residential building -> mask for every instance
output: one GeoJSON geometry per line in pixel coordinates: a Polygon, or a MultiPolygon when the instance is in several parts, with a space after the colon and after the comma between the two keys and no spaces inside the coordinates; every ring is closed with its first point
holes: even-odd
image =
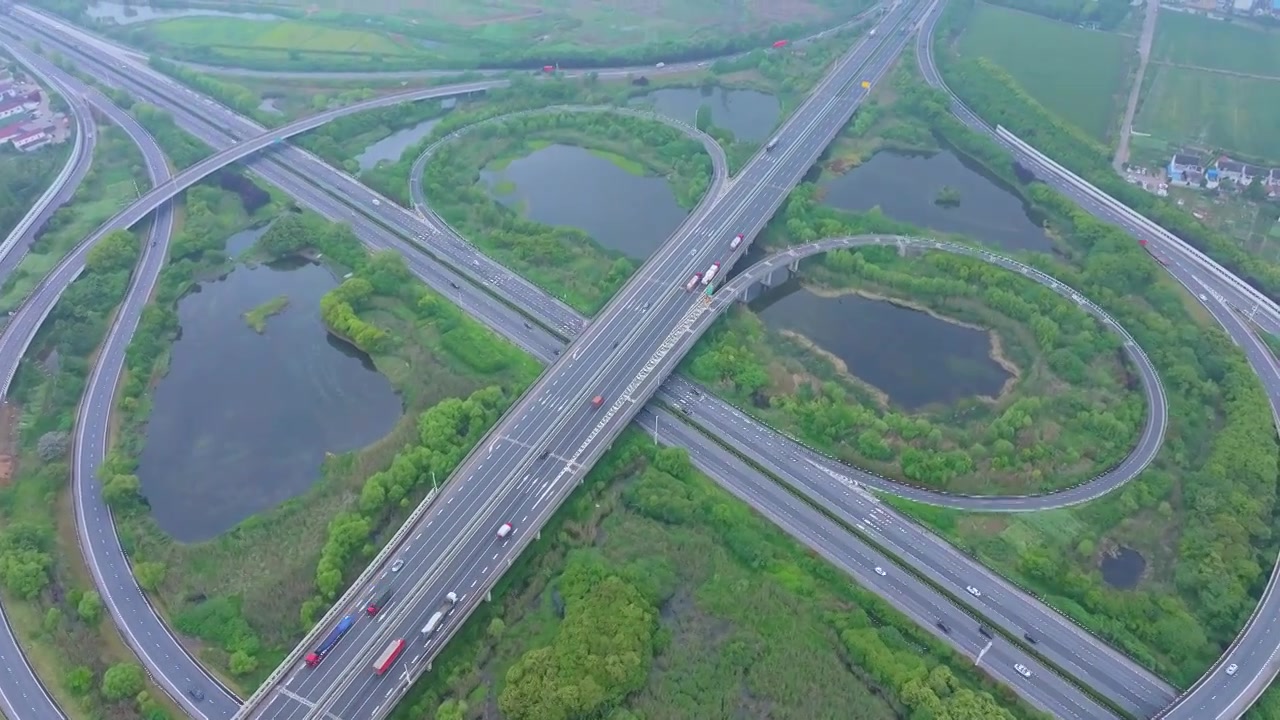
{"type": "Polygon", "coordinates": [[[29,130],[11,139],[11,141],[14,147],[21,151],[29,151],[43,146],[52,142],[52,136],[48,134],[43,130],[29,130]]]}
{"type": "Polygon", "coordinates": [[[1253,0],[1234,0],[1232,7],[1235,13],[1240,14],[1249,13],[1252,9],[1254,3],[1253,0]]]}
{"type": "Polygon", "coordinates": [[[1197,156],[1181,153],[1175,153],[1172,157],[1167,169],[1168,178],[1171,183],[1182,185],[1198,185],[1199,179],[1203,174],[1202,160],[1197,156]],[[1195,182],[1191,181],[1192,176],[1196,177],[1195,182]]]}
{"type": "Polygon", "coordinates": [[[0,102],[0,120],[5,120],[22,116],[29,112],[26,102],[20,99],[11,99],[0,102]]]}

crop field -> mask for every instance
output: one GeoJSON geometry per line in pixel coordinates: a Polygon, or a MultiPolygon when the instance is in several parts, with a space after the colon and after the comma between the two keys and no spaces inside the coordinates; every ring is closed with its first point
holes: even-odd
{"type": "MultiPolygon", "coordinates": [[[[620,48],[736,37],[760,32],[777,25],[800,25],[817,28],[846,19],[869,3],[832,0],[547,0],[536,2],[529,0],[367,0],[285,0],[262,4],[262,11],[276,10],[296,19],[275,21],[228,17],[201,17],[159,21],[142,25],[153,39],[170,47],[207,48],[260,59],[268,52],[318,53],[325,52],[389,56],[464,55],[481,51],[483,47],[520,48],[538,47],[552,53],[558,48],[620,48]]],[[[218,7],[216,1],[202,4],[202,8],[218,7]]]]}
{"type": "Polygon", "coordinates": [[[276,21],[263,21],[217,17],[192,17],[157,21],[146,26],[149,34],[165,44],[190,47],[238,48],[261,51],[290,51],[320,53],[347,53],[371,55],[413,55],[417,50],[409,43],[396,41],[386,34],[363,30],[348,30],[311,22],[286,20],[276,21]]]}
{"type": "Polygon", "coordinates": [[[1174,145],[1193,144],[1219,148],[1229,153],[1280,161],[1280,81],[1271,81],[1164,65],[1155,65],[1148,68],[1156,74],[1143,99],[1135,128],[1174,145]]]}
{"type": "Polygon", "coordinates": [[[1257,26],[1237,22],[1229,23],[1184,13],[1164,11],[1159,16],[1153,47],[1153,61],[1217,69],[1238,73],[1275,77],[1280,77],[1280,31],[1265,30],[1257,26]]]}
{"type": "Polygon", "coordinates": [[[979,4],[960,40],[959,50],[966,55],[987,57],[1008,72],[1024,90],[1047,108],[1100,140],[1105,140],[1122,106],[1133,41],[1117,34],[1090,30],[1003,7],[979,4]]]}

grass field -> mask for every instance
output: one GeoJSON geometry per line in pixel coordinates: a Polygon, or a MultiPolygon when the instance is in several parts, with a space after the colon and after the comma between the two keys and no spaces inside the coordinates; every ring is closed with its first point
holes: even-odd
{"type": "Polygon", "coordinates": [[[391,56],[416,54],[417,49],[409,43],[396,41],[386,34],[373,31],[341,29],[317,23],[290,20],[274,21],[260,21],[221,17],[192,17],[158,21],[147,25],[148,32],[164,43],[182,46],[244,49],[250,51],[292,51],[312,53],[329,52],[391,56]]]}
{"type": "MultiPolygon", "coordinates": [[[[612,51],[654,48],[654,52],[676,53],[692,44],[718,47],[737,37],[760,34],[775,26],[822,28],[852,16],[868,3],[833,0],[704,0],[695,3],[679,0],[552,0],[545,2],[468,2],[443,0],[427,3],[387,0],[367,2],[278,2],[262,8],[269,11],[273,6],[290,19],[270,20],[230,17],[189,17],[160,20],[138,25],[150,45],[198,60],[238,61],[257,66],[278,59],[294,63],[341,64],[388,62],[404,66],[407,61],[475,61],[493,53],[579,56],[596,48],[612,51]]],[[[217,7],[216,1],[201,7],[217,7]]]]}
{"type": "Polygon", "coordinates": [[[1225,70],[1235,72],[1280,77],[1280,31],[1264,30],[1258,26],[1236,22],[1230,23],[1178,12],[1162,12],[1159,16],[1153,47],[1153,60],[1225,70]]]}
{"type": "Polygon", "coordinates": [[[1148,70],[1154,77],[1143,99],[1135,128],[1175,145],[1190,144],[1219,148],[1227,152],[1252,157],[1280,160],[1280,82],[1263,80],[1163,65],[1153,65],[1148,70]]]}
{"type": "Polygon", "coordinates": [[[1002,67],[1033,97],[1046,107],[1100,140],[1104,140],[1111,129],[1123,101],[1132,40],[1116,34],[1085,30],[1068,24],[997,6],[978,4],[960,42],[960,52],[975,56],[985,56],[1002,67]]]}

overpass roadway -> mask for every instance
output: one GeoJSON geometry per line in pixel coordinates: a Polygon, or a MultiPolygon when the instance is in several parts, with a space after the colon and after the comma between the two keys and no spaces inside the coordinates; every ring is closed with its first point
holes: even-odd
{"type": "MultiPolygon", "coordinates": [[[[455,588],[467,595],[458,608],[465,614],[503,570],[488,554],[510,558],[531,539],[538,526],[562,501],[655,389],[676,358],[667,353],[672,326],[686,325],[702,306],[682,289],[687,276],[717,260],[730,264],[745,248],[727,256],[725,240],[736,229],[751,236],[760,230],[865,96],[863,90],[848,91],[858,77],[879,78],[906,40],[891,31],[924,11],[922,4],[903,5],[890,11],[881,25],[885,35],[860,41],[820,85],[818,91],[784,124],[776,151],[756,157],[705,216],[677,231],[608,305],[574,345],[524,395],[457,470],[437,501],[453,510],[449,519],[430,531],[435,552],[428,553],[442,572],[465,568],[471,583],[455,588]],[[499,547],[492,534],[503,521],[515,522],[517,528],[499,547]],[[591,398],[597,394],[608,401],[594,408],[591,398]]],[[[309,717],[331,713],[343,718],[368,712],[367,663],[392,632],[408,637],[423,613],[451,588],[436,584],[435,571],[422,579],[425,557],[420,556],[401,576],[415,579],[407,597],[380,613],[378,623],[358,625],[322,666],[304,674],[291,667],[304,644],[282,666],[288,676],[259,702],[250,699],[239,717],[309,717]]]]}
{"type": "MultiPolygon", "coordinates": [[[[436,286],[440,287],[444,283],[435,282],[436,286]]],[[[510,323],[508,318],[507,323],[509,329],[510,326],[511,328],[511,321],[510,323]]],[[[741,420],[741,416],[739,415],[735,421],[739,421],[741,420]]],[[[979,498],[978,502],[982,501],[982,498],[979,498]]],[[[508,328],[508,334],[510,332],[508,328]]],[[[545,350],[543,355],[545,356],[545,350]]],[[[454,284],[452,281],[451,282],[451,284],[454,284]]],[[[461,295],[461,290],[460,292],[460,297],[461,295]]],[[[737,415],[736,412],[735,415],[737,415]]],[[[456,287],[455,285],[454,287],[456,287]]],[[[741,422],[740,424],[742,424],[741,422]]]]}
{"type": "MultiPolygon", "coordinates": [[[[927,20],[917,41],[917,55],[921,70],[929,84],[944,90],[951,97],[953,114],[968,127],[992,138],[1049,185],[1081,205],[1097,218],[1122,227],[1136,239],[1146,239],[1157,254],[1167,259],[1165,269],[1208,309],[1243,351],[1260,379],[1280,428],[1280,371],[1272,354],[1231,308],[1247,313],[1250,320],[1274,335],[1280,328],[1280,311],[1273,302],[1210,259],[1140,214],[1112,199],[1004,129],[990,127],[951,92],[938,71],[932,50],[936,17],[927,20]]],[[[1280,563],[1276,563],[1258,604],[1238,636],[1215,664],[1171,705],[1158,715],[1169,720],[1200,720],[1238,718],[1253,705],[1280,672],[1280,563]],[[1225,674],[1227,667],[1236,666],[1233,676],[1225,674]]]]}
{"type": "MultiPolygon", "coordinates": [[[[47,222],[73,195],[91,166],[97,138],[97,130],[85,101],[36,67],[24,64],[46,89],[58,92],[66,99],[70,109],[69,115],[75,122],[75,135],[72,150],[66,162],[47,190],[42,194],[0,243],[0,278],[7,279],[18,266],[47,222]]],[[[17,58],[9,43],[0,38],[0,48],[17,58]]]]}

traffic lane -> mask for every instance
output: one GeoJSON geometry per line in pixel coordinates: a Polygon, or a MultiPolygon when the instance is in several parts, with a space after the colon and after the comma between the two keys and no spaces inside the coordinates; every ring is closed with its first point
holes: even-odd
{"type": "Polygon", "coordinates": [[[194,717],[230,717],[238,708],[239,702],[203,669],[169,632],[133,579],[132,569],[122,549],[112,519],[103,499],[96,472],[106,452],[107,422],[117,380],[122,371],[127,343],[138,323],[149,294],[146,290],[155,285],[164,260],[164,249],[171,234],[173,215],[170,204],[164,205],[146,240],[155,243],[145,245],[133,292],[129,293],[108,337],[87,389],[80,444],[76,454],[76,491],[81,533],[98,585],[121,630],[135,652],[145,660],[153,675],[162,670],[157,681],[194,717]],[[205,705],[198,704],[186,694],[196,684],[208,689],[205,705]]]}
{"type": "Polygon", "coordinates": [[[60,718],[65,720],[66,716],[47,692],[36,676],[25,655],[19,646],[7,616],[0,610],[0,661],[3,668],[3,679],[0,683],[0,706],[6,718],[60,718]]]}
{"type": "MultiPolygon", "coordinates": [[[[407,561],[400,574],[416,575],[419,569],[436,561],[445,549],[456,553],[456,537],[461,529],[472,523],[484,500],[494,492],[494,483],[447,483],[440,497],[433,504],[433,510],[423,516],[428,528],[435,519],[426,520],[439,512],[448,512],[456,498],[460,501],[452,519],[443,522],[428,541],[409,553],[399,552],[397,556],[407,561]]],[[[493,477],[502,479],[511,475],[515,465],[521,464],[529,451],[522,446],[503,444],[504,452],[499,452],[497,441],[491,443],[494,452],[464,475],[474,478],[484,478],[487,471],[493,477]],[[491,465],[492,470],[486,470],[485,464],[491,465]],[[506,447],[517,448],[506,452],[506,447]]],[[[326,666],[343,669],[351,664],[350,655],[358,654],[358,647],[367,644],[364,631],[354,629],[348,633],[352,640],[351,644],[344,643],[326,658],[326,666]]],[[[305,681],[296,692],[311,698],[316,685],[332,685],[332,672],[316,673],[312,681],[305,681]]],[[[499,498],[506,494],[505,490],[498,490],[499,498]]],[[[496,530],[497,523],[489,531],[496,530]]]]}
{"type": "Polygon", "coordinates": [[[1010,630],[1031,633],[1039,642],[1038,650],[1073,674],[1086,678],[1096,673],[1102,688],[1109,690],[1114,701],[1148,713],[1164,706],[1175,695],[1148,681],[1121,680],[1125,678],[1144,680],[1143,674],[1131,667],[1131,662],[1108,653],[1105,644],[1099,643],[1071,621],[1007,584],[1002,578],[984,567],[967,559],[928,532],[908,527],[892,513],[881,508],[866,525],[866,531],[888,549],[914,565],[928,567],[938,581],[956,588],[957,597],[963,597],[967,586],[975,586],[983,595],[966,600],[983,614],[1010,630]],[[1090,665],[1096,665],[1106,672],[1088,671],[1090,665]]]}
{"type": "MultiPolygon", "coordinates": [[[[867,494],[850,488],[845,484],[839,488],[833,483],[814,482],[814,476],[799,470],[796,457],[783,448],[773,449],[767,442],[743,444],[744,453],[805,495],[847,515],[843,519],[857,525],[875,527],[881,522],[895,523],[896,519],[875,515],[883,511],[877,501],[871,500],[867,494]]],[[[1065,664],[1067,668],[1085,679],[1098,672],[1089,665],[1065,664]]],[[[1028,623],[1024,619],[1021,623],[1007,626],[1013,632],[1024,632],[1028,623]]],[[[969,600],[965,593],[959,591],[971,583],[962,583],[956,578],[957,592],[962,599],[969,600]]],[[[1135,682],[1157,682],[1140,671],[1135,682]]],[[[900,524],[904,531],[910,533],[914,525],[900,524]]],[[[1051,642],[1046,642],[1046,651],[1052,657],[1051,642]]],[[[1089,651],[1079,647],[1073,655],[1089,651]]],[[[1097,679],[1105,685],[1110,676],[1097,679]]],[[[1085,647],[1092,647],[1092,643],[1084,642],[1085,647]]],[[[1171,700],[1171,691],[1165,700],[1171,700]]]]}
{"type": "MultiPolygon", "coordinates": [[[[710,450],[698,449],[690,454],[693,463],[721,486],[749,504],[768,519],[854,577],[858,584],[880,595],[931,634],[973,658],[988,641],[977,632],[978,623],[959,607],[812,507],[810,507],[724,449],[715,446],[710,450]],[[934,623],[945,619],[952,631],[943,634],[934,623]],[[886,576],[870,574],[876,566],[886,570],[886,576]]],[[[1113,715],[1020,650],[997,638],[985,657],[992,660],[987,671],[1013,688],[1016,692],[1062,717],[1099,718],[1113,715]],[[1018,661],[1033,671],[1034,683],[1021,677],[1012,667],[1018,661]],[[1042,690],[1038,684],[1048,682],[1050,687],[1042,690]]],[[[669,417],[658,429],[659,438],[696,448],[696,431],[669,417]]],[[[646,411],[641,423],[652,427],[653,414],[646,411]]]]}
{"type": "MultiPolygon", "coordinates": [[[[509,498],[508,502],[495,505],[489,512],[488,522],[480,525],[473,523],[469,535],[454,546],[445,562],[452,558],[455,566],[474,570],[478,567],[480,576],[502,569],[497,560],[500,553],[494,553],[493,562],[482,562],[482,556],[492,548],[494,540],[483,541],[483,532],[491,532],[506,518],[518,513],[520,507],[536,496],[530,507],[535,508],[541,506],[546,513],[552,512],[558,503],[552,493],[557,496],[567,494],[575,484],[572,477],[565,478],[563,473],[555,473],[559,466],[559,462],[550,463],[552,472],[541,472],[536,468],[531,469],[530,475],[540,475],[544,477],[559,476],[545,481],[541,484],[527,482],[532,478],[527,478],[517,485],[515,495],[509,498]],[[523,498],[519,492],[522,488],[526,491],[523,498]],[[465,550],[469,547],[473,548],[469,553],[465,550]]],[[[593,414],[589,414],[576,427],[577,432],[569,433],[570,437],[580,436],[584,439],[598,423],[593,414]]],[[[393,631],[384,634],[365,646],[375,648],[384,645],[398,634],[393,631]]],[[[364,697],[368,695],[368,688],[356,681],[355,696],[364,697]]],[[[434,578],[428,577],[419,582],[424,589],[436,583],[434,578]]],[[[518,528],[502,547],[506,547],[520,533],[518,528]]],[[[347,690],[338,689],[339,702],[347,690]]],[[[450,575],[446,567],[439,575],[443,577],[450,575]]],[[[358,665],[361,661],[357,661],[349,666],[358,665]]]]}

